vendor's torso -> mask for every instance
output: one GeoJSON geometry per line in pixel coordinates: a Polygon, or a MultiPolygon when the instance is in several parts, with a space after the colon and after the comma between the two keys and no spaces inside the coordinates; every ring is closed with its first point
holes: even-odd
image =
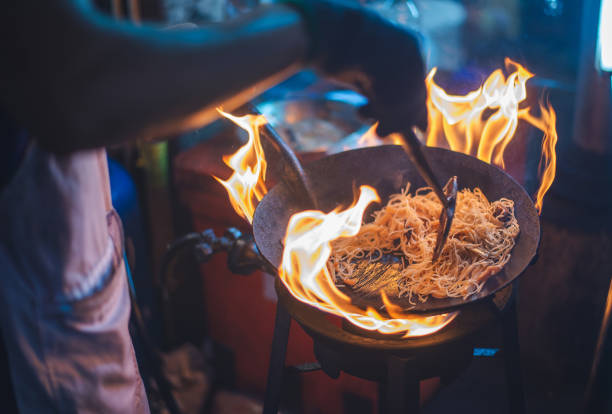
{"type": "Polygon", "coordinates": [[[63,155],[50,154],[31,143],[10,180],[0,191],[0,249],[5,249],[5,253],[14,260],[14,264],[26,278],[28,274],[53,275],[63,268],[64,282],[59,292],[57,286],[32,286],[40,295],[72,298],[88,286],[82,286],[83,276],[91,273],[104,256],[110,255],[107,215],[112,208],[105,150],[92,150],[63,155]]]}

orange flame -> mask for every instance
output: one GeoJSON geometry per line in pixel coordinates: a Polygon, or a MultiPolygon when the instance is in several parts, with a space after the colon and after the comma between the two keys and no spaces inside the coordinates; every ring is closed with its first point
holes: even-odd
{"type": "MultiPolygon", "coordinates": [[[[306,211],[293,215],[288,223],[282,261],[278,275],[294,297],[321,310],[345,318],[360,328],[377,331],[388,334],[404,333],[405,337],[420,336],[435,332],[447,325],[456,317],[457,312],[445,314],[423,317],[403,312],[402,308],[394,304],[381,292],[382,300],[390,317],[384,316],[372,308],[362,309],[351,304],[350,298],[339,290],[333,282],[326,265],[331,252],[330,242],[339,237],[350,237],[359,231],[364,211],[371,202],[379,200],[377,193],[373,188],[362,185],[359,198],[352,206],[343,211],[336,210],[328,214],[318,211],[306,211]]],[[[249,136],[248,142],[232,155],[224,158],[224,162],[235,171],[227,182],[215,177],[227,190],[231,203],[236,212],[251,223],[256,204],[267,192],[264,182],[266,169],[266,162],[260,140],[259,127],[267,122],[263,116],[253,116],[235,117],[229,114],[219,111],[224,116],[248,132],[249,136]]],[[[361,140],[361,146],[377,145],[376,123],[361,140]]]]}
{"type": "Polygon", "coordinates": [[[426,80],[428,92],[428,126],[426,143],[430,146],[448,147],[452,150],[475,156],[488,163],[493,163],[504,169],[504,153],[510,143],[515,136],[519,120],[523,120],[544,133],[542,145],[542,157],[540,165],[540,186],[536,194],[536,208],[541,212],[543,198],[555,178],[556,161],[555,148],[557,140],[556,125],[556,115],[550,104],[540,104],[540,115],[533,115],[530,111],[530,107],[519,107],[527,98],[526,81],[535,76],[518,63],[506,58],[505,63],[507,71],[512,73],[506,78],[501,69],[496,70],[488,77],[480,88],[463,96],[447,94],[434,80],[436,69],[432,69],[426,80]]]}
{"type": "MultiPolygon", "coordinates": [[[[501,70],[494,71],[480,88],[461,97],[448,94],[434,82],[435,69],[427,76],[429,125],[426,135],[427,146],[447,146],[451,149],[475,156],[484,161],[504,167],[504,153],[515,134],[520,119],[544,132],[540,167],[541,184],[536,196],[536,208],[541,211],[543,197],[554,179],[556,164],[555,148],[557,140],[555,112],[550,105],[540,104],[539,116],[532,114],[529,107],[519,107],[527,98],[526,82],[534,75],[518,64],[507,58],[506,67],[515,71],[505,78],[501,70]]],[[[390,302],[389,298],[381,291],[381,297],[386,309],[385,316],[372,308],[363,309],[352,304],[350,298],[336,287],[326,266],[331,252],[330,242],[340,237],[350,237],[358,233],[365,210],[369,204],[379,199],[375,189],[362,185],[358,200],[346,210],[335,210],[327,214],[320,211],[304,211],[293,215],[288,223],[279,275],[284,284],[296,299],[329,313],[343,317],[360,328],[387,334],[401,333],[406,337],[426,335],[440,330],[457,316],[457,312],[425,317],[407,313],[399,306],[390,302]]],[[[225,116],[247,131],[249,135],[249,141],[233,155],[223,160],[235,171],[228,181],[217,180],[225,186],[235,210],[251,222],[256,204],[266,193],[265,180],[266,164],[257,129],[267,121],[261,116],[234,117],[221,112],[225,116]]],[[[376,134],[375,124],[357,143],[357,147],[403,142],[396,134],[381,140],[376,134]]]]}
{"type": "Polygon", "coordinates": [[[376,122],[362,135],[356,143],[356,148],[361,148],[382,145],[383,142],[376,133],[376,130],[379,124],[380,123],[376,122]]]}
{"type": "Polygon", "coordinates": [[[309,210],[294,214],[290,219],[285,238],[283,255],[279,273],[280,278],[291,293],[299,300],[326,312],[343,317],[358,327],[387,334],[404,333],[405,337],[426,335],[441,329],[453,320],[457,313],[422,317],[406,313],[398,306],[391,303],[385,295],[381,294],[390,318],[384,316],[372,308],[362,309],[353,305],[349,297],[340,291],[334,284],[326,264],[332,250],[330,242],[340,237],[350,237],[356,235],[360,229],[363,215],[368,205],[375,201],[380,201],[376,191],[368,186],[361,186],[358,200],[350,207],[343,211],[335,210],[327,214],[320,211],[309,210]]]}
{"type": "MultiPolygon", "coordinates": [[[[390,134],[389,136],[382,138],[377,135],[376,131],[380,122],[376,122],[356,141],[355,145],[349,147],[345,147],[345,150],[383,145],[388,144],[399,145],[403,145],[403,140],[400,135],[396,134],[390,134]]],[[[415,131],[420,133],[421,132],[415,129],[415,131]]]]}
{"type": "Polygon", "coordinates": [[[540,118],[533,117],[527,113],[524,118],[528,122],[544,132],[542,148],[542,152],[539,165],[540,181],[540,186],[536,194],[536,201],[535,206],[541,213],[543,200],[544,196],[551,186],[554,180],[556,171],[556,155],[555,150],[558,138],[556,128],[556,115],[554,110],[549,106],[545,108],[542,104],[540,118]]]}
{"type": "Polygon", "coordinates": [[[265,178],[267,165],[260,139],[259,128],[267,122],[264,116],[247,115],[242,117],[235,117],[218,109],[220,114],[227,118],[248,132],[248,141],[232,155],[223,157],[223,161],[235,172],[225,181],[217,177],[213,177],[224,186],[228,193],[231,204],[236,212],[251,223],[257,202],[261,200],[266,193],[265,178]]]}

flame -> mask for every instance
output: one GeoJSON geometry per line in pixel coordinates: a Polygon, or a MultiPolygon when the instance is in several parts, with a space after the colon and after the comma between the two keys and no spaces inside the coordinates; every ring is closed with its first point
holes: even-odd
{"type": "Polygon", "coordinates": [[[556,128],[556,115],[554,110],[549,106],[547,107],[541,106],[541,114],[540,118],[535,118],[528,114],[525,115],[525,119],[531,124],[544,131],[544,135],[542,147],[542,152],[539,165],[540,181],[540,186],[536,194],[536,201],[535,206],[541,213],[543,200],[544,196],[551,186],[554,180],[556,171],[556,155],[555,150],[558,138],[556,128]]]}
{"type": "Polygon", "coordinates": [[[231,204],[236,212],[252,224],[253,215],[256,206],[266,193],[265,178],[267,165],[260,139],[259,127],[268,123],[263,115],[248,115],[241,117],[236,117],[218,109],[219,113],[233,122],[240,127],[248,132],[248,141],[233,154],[229,156],[223,156],[223,162],[235,171],[226,182],[215,176],[214,178],[224,186],[228,193],[231,204]]]}
{"type": "Polygon", "coordinates": [[[542,144],[542,155],[540,165],[540,186],[536,194],[536,207],[541,213],[543,198],[554,180],[556,168],[556,159],[555,148],[557,140],[555,111],[549,103],[539,105],[539,115],[532,114],[529,106],[520,107],[527,97],[526,82],[535,75],[517,63],[506,57],[505,66],[509,74],[506,78],[501,69],[495,70],[485,81],[481,87],[464,95],[451,95],[433,81],[437,68],[432,69],[426,79],[428,94],[427,104],[428,110],[428,129],[426,135],[426,143],[430,146],[448,147],[452,150],[475,156],[484,161],[505,168],[504,154],[509,144],[515,136],[519,120],[523,120],[544,133],[542,144]]]}
{"type": "MultiPolygon", "coordinates": [[[[356,141],[355,145],[347,146],[344,149],[346,150],[358,148],[371,147],[383,145],[387,144],[398,145],[403,145],[403,140],[400,135],[393,133],[386,137],[382,138],[377,135],[376,131],[380,122],[376,122],[356,141]]],[[[417,128],[414,132],[420,133],[417,128]]]]}
{"type": "Polygon", "coordinates": [[[361,148],[382,145],[384,141],[380,139],[376,133],[376,130],[379,124],[380,123],[376,122],[357,140],[356,145],[357,148],[361,148]]]}
{"type": "MultiPolygon", "coordinates": [[[[423,138],[429,146],[446,146],[455,151],[459,151],[504,168],[504,153],[516,133],[519,120],[523,120],[544,133],[539,171],[541,183],[536,195],[536,208],[541,211],[542,199],[554,180],[556,165],[555,147],[557,142],[556,115],[550,104],[539,104],[539,113],[533,114],[529,106],[522,105],[527,97],[526,82],[535,75],[517,63],[506,58],[506,67],[510,74],[506,78],[501,69],[494,71],[480,88],[463,96],[450,95],[434,82],[435,68],[427,76],[429,127],[423,138]]],[[[362,185],[358,199],[346,210],[337,209],[329,213],[311,210],[296,213],[290,218],[286,233],[279,277],[295,298],[318,309],[344,318],[362,329],[389,334],[402,334],[406,337],[428,335],[441,329],[457,317],[457,312],[425,317],[408,313],[394,303],[381,291],[381,297],[386,309],[385,315],[372,308],[363,309],[353,304],[350,298],[336,287],[327,268],[327,262],[331,253],[331,241],[341,237],[351,237],[358,233],[365,210],[369,204],[380,200],[375,189],[362,185]]],[[[261,116],[236,117],[220,112],[249,133],[249,141],[233,155],[223,160],[235,171],[228,181],[219,180],[228,191],[234,209],[251,223],[256,203],[266,194],[265,180],[266,164],[257,129],[267,121],[261,116]]],[[[376,136],[376,123],[356,143],[357,148],[387,143],[402,144],[401,137],[394,134],[383,139],[376,136]]]]}
{"type": "MultiPolygon", "coordinates": [[[[345,318],[360,328],[387,334],[402,334],[406,337],[421,336],[436,332],[456,318],[457,312],[424,317],[404,312],[401,307],[392,303],[382,291],[381,294],[388,316],[384,316],[372,308],[362,309],[352,304],[350,298],[339,290],[333,282],[326,265],[331,253],[331,241],[339,237],[349,237],[357,234],[361,226],[362,217],[366,208],[371,202],[379,201],[376,191],[369,186],[361,186],[359,199],[345,211],[336,210],[326,214],[320,211],[303,211],[292,216],[288,224],[279,276],[294,297],[323,311],[345,318]]],[[[224,162],[235,171],[227,182],[215,177],[227,190],[231,203],[236,212],[251,223],[257,202],[264,196],[267,191],[264,183],[266,168],[265,156],[260,142],[259,127],[267,122],[264,117],[250,115],[238,117],[219,111],[224,116],[248,132],[249,137],[247,143],[231,156],[224,157],[224,162]]],[[[376,136],[376,123],[360,140],[359,146],[371,146],[386,142],[376,136]]]]}
{"type": "Polygon", "coordinates": [[[456,313],[438,315],[427,317],[421,317],[403,312],[399,306],[392,304],[381,291],[382,298],[390,318],[382,315],[372,308],[362,309],[352,304],[351,299],[336,287],[326,266],[332,250],[330,242],[340,237],[350,237],[356,235],[360,229],[363,215],[368,205],[375,201],[380,201],[378,195],[374,189],[368,186],[361,186],[358,200],[350,207],[342,211],[337,209],[327,214],[320,211],[309,210],[294,214],[290,219],[287,229],[282,260],[279,272],[279,276],[289,291],[299,300],[326,312],[343,317],[355,325],[363,329],[389,334],[403,333],[407,336],[419,336],[432,333],[444,327],[454,319],[456,313]]]}

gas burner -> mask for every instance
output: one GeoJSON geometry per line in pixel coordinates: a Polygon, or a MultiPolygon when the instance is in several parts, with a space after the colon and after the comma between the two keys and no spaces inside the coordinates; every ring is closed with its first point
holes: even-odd
{"type": "MultiPolygon", "coordinates": [[[[495,306],[495,297],[519,277],[536,256],[540,235],[540,226],[537,212],[529,196],[519,184],[498,168],[466,155],[442,149],[427,147],[424,154],[437,166],[437,174],[444,179],[456,174],[461,178],[461,188],[480,188],[490,198],[506,197],[515,201],[515,213],[521,229],[510,260],[499,274],[491,276],[481,291],[466,298],[431,298],[415,305],[401,302],[402,298],[394,298],[393,302],[417,316],[435,315],[460,310],[459,316],[442,330],[426,336],[405,339],[392,335],[384,337],[350,328],[343,329],[329,322],[327,314],[295,299],[278,277],[275,283],[279,299],[269,371],[264,413],[275,413],[278,406],[291,319],[295,319],[314,340],[316,356],[322,369],[332,377],[337,377],[341,371],[381,383],[383,412],[403,412],[410,407],[416,413],[419,405],[418,386],[420,379],[440,377],[446,380],[454,377],[468,365],[472,357],[476,332],[497,320],[501,321],[511,412],[524,412],[515,304],[513,299],[501,306],[495,306]]],[[[230,252],[230,269],[239,263],[248,267],[252,264],[265,267],[268,273],[275,275],[281,261],[284,235],[290,216],[311,206],[305,198],[317,199],[320,210],[329,211],[340,205],[348,205],[354,200],[353,187],[365,184],[376,188],[382,198],[398,191],[407,181],[418,187],[424,184],[417,171],[407,160],[402,148],[395,146],[383,146],[343,152],[311,163],[304,168],[287,168],[294,173],[285,175],[286,180],[270,190],[257,206],[253,219],[254,240],[243,241],[233,234],[219,242],[209,236],[208,246],[200,246],[200,255],[222,249],[230,252]],[[243,260],[237,252],[248,253],[250,260],[243,260]]],[[[286,165],[296,165],[295,158],[281,146],[279,152],[284,155],[286,165]]],[[[381,302],[355,303],[357,307],[380,309],[381,302]]]]}
{"type": "MultiPolygon", "coordinates": [[[[495,323],[501,323],[503,338],[503,356],[505,360],[510,412],[524,412],[525,405],[522,385],[515,302],[512,286],[506,287],[488,299],[464,306],[455,319],[442,329],[434,333],[418,337],[404,338],[400,335],[386,335],[360,329],[349,323],[334,324],[326,313],[303,303],[293,297],[278,278],[275,285],[278,296],[277,310],[263,414],[277,413],[284,373],[288,367],[284,365],[291,320],[295,320],[314,341],[314,352],[320,368],[331,378],[337,378],[342,371],[354,376],[379,383],[379,412],[390,413],[419,413],[419,384],[421,380],[440,376],[442,383],[448,383],[468,367],[472,358],[476,344],[476,334],[482,329],[495,323]]],[[[293,369],[309,371],[313,370],[313,364],[307,364],[307,368],[297,367],[293,369]]]]}
{"type": "MultiPolygon", "coordinates": [[[[341,372],[379,383],[379,412],[390,413],[419,413],[419,382],[424,379],[439,377],[442,383],[449,383],[469,366],[476,346],[477,332],[496,323],[501,325],[510,413],[523,413],[525,408],[520,361],[514,285],[508,286],[482,300],[464,305],[451,322],[436,332],[420,336],[406,338],[401,335],[391,335],[365,330],[299,301],[290,293],[280,279],[276,277],[275,284],[278,300],[263,414],[277,413],[279,404],[284,375],[288,369],[304,372],[320,369],[332,378],[338,378],[341,372]],[[317,363],[296,367],[286,367],[285,363],[291,320],[296,321],[313,340],[317,363]]],[[[243,234],[235,229],[229,229],[219,238],[210,230],[185,236],[171,245],[166,259],[170,260],[177,251],[187,246],[192,248],[197,259],[204,262],[218,252],[228,252],[228,266],[234,273],[247,274],[259,269],[274,275],[276,271],[260,254],[251,234],[243,234]]]]}

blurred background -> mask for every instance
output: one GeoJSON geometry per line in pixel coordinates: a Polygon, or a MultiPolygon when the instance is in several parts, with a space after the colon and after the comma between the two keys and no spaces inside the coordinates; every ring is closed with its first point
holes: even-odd
{"type": "MultiPolygon", "coordinates": [[[[558,147],[557,178],[544,203],[540,258],[520,280],[519,325],[528,412],[576,412],[580,407],[590,370],[612,269],[612,243],[610,221],[612,203],[610,77],[598,64],[599,0],[361,0],[362,4],[389,19],[419,32],[428,69],[437,67],[436,81],[450,93],[463,94],[478,88],[492,71],[503,66],[505,56],[521,63],[536,76],[527,84],[535,99],[546,97],[557,112],[558,147]]],[[[250,233],[250,226],[232,211],[225,190],[210,176],[229,177],[230,171],[221,161],[221,156],[234,152],[245,140],[244,134],[227,120],[219,120],[203,128],[163,142],[138,144],[109,150],[113,203],[123,219],[140,320],[135,322],[137,332],[147,331],[146,336],[134,335],[144,377],[152,376],[143,342],[151,341],[161,352],[162,365],[185,412],[260,413],[272,338],[276,297],[272,277],[259,272],[246,276],[231,273],[222,254],[202,264],[191,250],[167,258],[168,245],[187,233],[213,228],[219,235],[229,226],[250,233]]],[[[254,104],[305,162],[352,147],[371,124],[357,115],[366,98],[305,69],[257,98],[254,104]]],[[[285,413],[376,413],[377,385],[345,374],[335,381],[321,372],[287,375],[283,392],[285,413]]],[[[494,353],[475,356],[469,368],[451,384],[441,387],[422,409],[426,413],[446,412],[507,413],[502,360],[494,353]]],[[[238,17],[259,5],[257,0],[95,0],[100,10],[122,18],[171,26],[187,22],[202,25],[238,17]]],[[[507,170],[530,192],[536,188],[541,136],[527,131],[520,139],[508,160],[507,170]]],[[[293,323],[286,363],[299,364],[313,361],[312,340],[293,323]]],[[[154,380],[147,382],[153,412],[168,412],[154,380]]],[[[499,327],[491,327],[479,339],[485,349],[500,349],[499,327]]]]}

